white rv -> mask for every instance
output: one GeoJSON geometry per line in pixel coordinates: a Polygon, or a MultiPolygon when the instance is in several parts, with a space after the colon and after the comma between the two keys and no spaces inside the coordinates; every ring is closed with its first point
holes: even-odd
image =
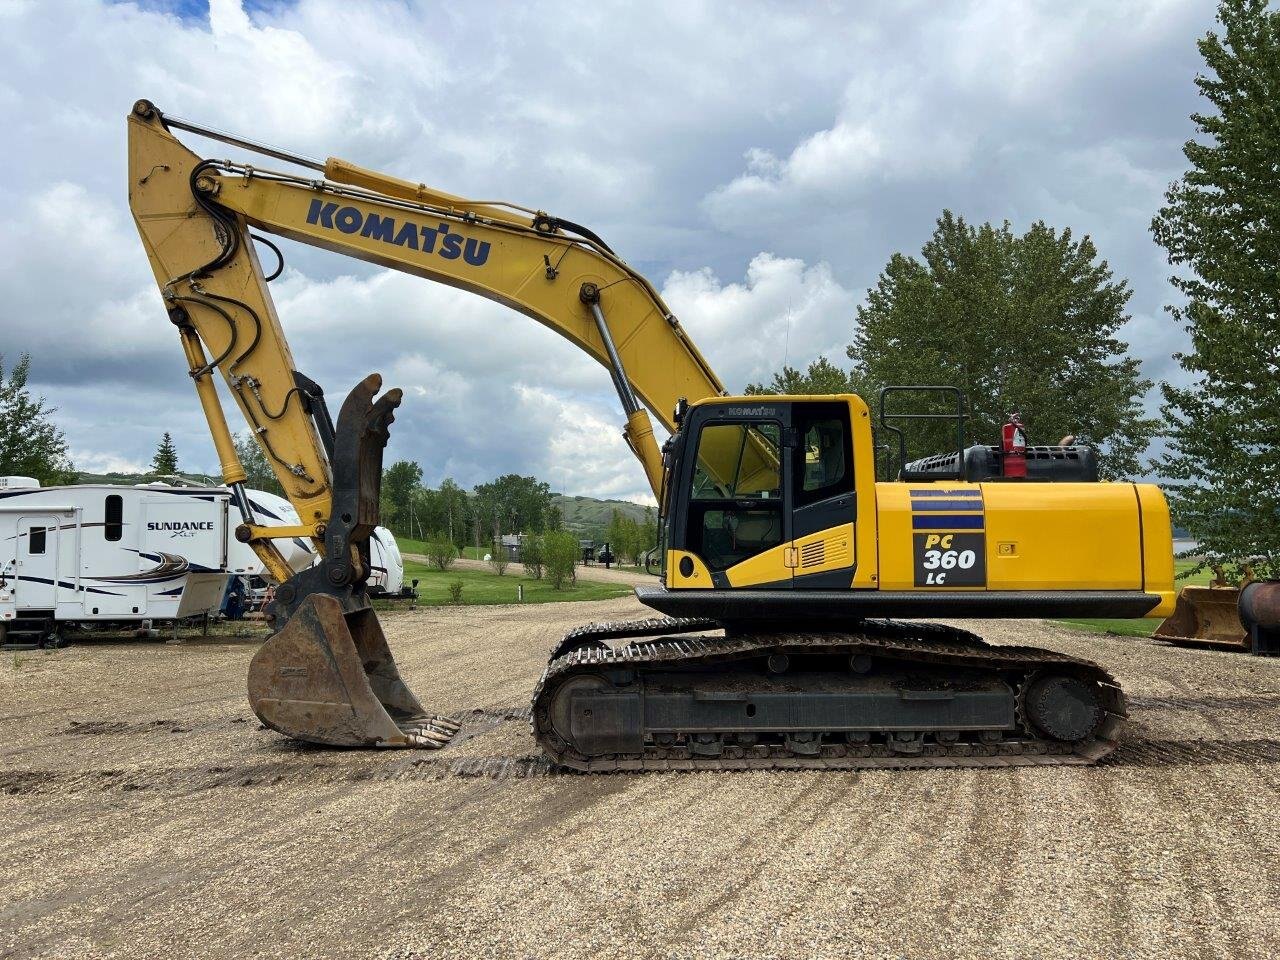
{"type": "Polygon", "coordinates": [[[59,645],[64,641],[63,625],[78,623],[114,623],[181,619],[219,610],[227,582],[227,518],[230,493],[224,488],[171,487],[163,484],[137,486],[81,485],[43,488],[32,478],[0,477],[0,643],[8,646],[59,645]]]}

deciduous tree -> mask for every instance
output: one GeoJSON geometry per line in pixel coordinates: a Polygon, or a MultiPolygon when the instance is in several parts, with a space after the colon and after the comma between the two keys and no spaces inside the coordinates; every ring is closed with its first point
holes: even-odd
{"type": "Polygon", "coordinates": [[[544,561],[546,578],[555,590],[560,590],[573,581],[579,554],[577,539],[567,531],[556,531],[544,534],[544,561]]]}
{"type": "Polygon", "coordinates": [[[246,474],[245,483],[247,487],[284,496],[284,490],[276,478],[260,445],[255,441],[248,431],[235,436],[234,441],[235,449],[246,474]]]}
{"type": "MultiPolygon", "coordinates": [[[[847,352],[854,363],[850,383],[874,406],[880,386],[899,384],[940,384],[961,387],[968,401],[968,442],[996,443],[1002,423],[1015,411],[1021,414],[1033,443],[1056,443],[1068,433],[1098,448],[1103,472],[1112,478],[1139,473],[1139,458],[1156,432],[1156,422],[1143,413],[1142,399],[1152,384],[1140,376],[1140,365],[1117,334],[1128,318],[1125,311],[1131,292],[1125,280],[1117,280],[1087,235],[1077,240],[1070,229],[1057,230],[1039,221],[1019,235],[1008,224],[974,227],[945,210],[919,258],[894,254],[859,309],[856,335],[847,352]]],[[[909,456],[922,456],[955,448],[954,427],[918,423],[909,456]]],[[[946,401],[934,400],[917,409],[936,413],[946,408],[946,401]]]]}
{"type": "Polygon", "coordinates": [[[44,397],[32,397],[27,386],[30,367],[30,355],[22,354],[6,379],[4,369],[4,356],[0,353],[0,474],[32,477],[47,487],[75,482],[76,474],[68,457],[65,437],[51,419],[57,408],[47,407],[44,397]]]}
{"type": "Polygon", "coordinates": [[[841,369],[823,356],[809,364],[805,372],[786,365],[766,384],[752,383],[745,388],[745,394],[804,395],[814,395],[858,392],[854,378],[850,372],[841,369]]]}
{"type": "Polygon", "coordinates": [[[414,496],[421,484],[422,474],[421,467],[415,462],[402,460],[394,463],[384,470],[381,488],[381,500],[382,523],[397,533],[412,537],[414,532],[410,528],[414,496]]]}

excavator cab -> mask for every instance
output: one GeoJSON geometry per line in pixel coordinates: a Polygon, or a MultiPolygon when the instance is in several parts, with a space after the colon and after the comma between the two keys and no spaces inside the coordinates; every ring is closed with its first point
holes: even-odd
{"type": "Polygon", "coordinates": [[[667,458],[667,588],[747,587],[786,589],[838,585],[848,587],[854,568],[853,525],[856,519],[856,487],[853,457],[852,417],[865,415],[865,405],[856,397],[789,398],[752,397],[709,400],[686,409],[667,458]]]}

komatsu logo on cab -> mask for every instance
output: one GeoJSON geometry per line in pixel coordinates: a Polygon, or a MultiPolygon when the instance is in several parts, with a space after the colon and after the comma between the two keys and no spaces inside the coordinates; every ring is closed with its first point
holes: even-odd
{"type": "Polygon", "coordinates": [[[194,537],[197,533],[211,531],[215,528],[213,521],[151,521],[146,524],[149,532],[165,532],[176,538],[185,538],[194,537]]]}
{"type": "Polygon", "coordinates": [[[365,238],[376,239],[388,244],[404,247],[449,260],[455,260],[461,257],[466,264],[478,267],[485,264],[489,256],[491,244],[453,232],[448,224],[440,222],[433,226],[422,225],[406,218],[399,219],[370,212],[366,214],[352,206],[341,206],[337,203],[312,199],[306,219],[307,223],[351,235],[357,234],[365,238]]]}

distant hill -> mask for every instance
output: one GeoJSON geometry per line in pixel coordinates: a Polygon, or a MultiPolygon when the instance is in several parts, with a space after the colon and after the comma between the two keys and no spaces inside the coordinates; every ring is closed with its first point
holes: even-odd
{"type": "Polygon", "coordinates": [[[571,531],[587,537],[598,537],[609,524],[613,510],[617,509],[627,516],[639,522],[643,521],[646,507],[626,501],[610,500],[603,500],[582,496],[554,495],[552,504],[561,510],[565,527],[571,531]]]}
{"type": "MultiPolygon", "coordinates": [[[[165,482],[175,486],[179,484],[174,476],[161,476],[153,474],[134,474],[115,472],[100,474],[84,472],[78,474],[75,484],[102,484],[128,486],[146,483],[165,482]]],[[[208,486],[223,486],[221,478],[193,473],[183,472],[180,477],[187,485],[208,486]]]]}

